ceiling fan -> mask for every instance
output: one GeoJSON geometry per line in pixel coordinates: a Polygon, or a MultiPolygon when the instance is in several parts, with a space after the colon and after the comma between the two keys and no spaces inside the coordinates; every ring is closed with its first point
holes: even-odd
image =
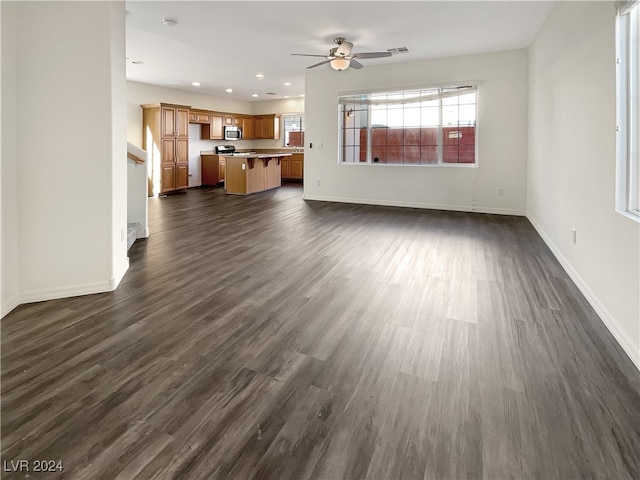
{"type": "Polygon", "coordinates": [[[355,59],[365,59],[387,57],[392,55],[390,51],[378,52],[352,53],[353,44],[349,42],[343,37],[337,37],[333,40],[338,46],[330,49],[329,55],[301,54],[291,54],[298,56],[322,57],[327,59],[319,63],[306,67],[308,69],[329,63],[332,69],[339,71],[344,70],[351,66],[356,69],[360,69],[364,66],[355,59]]]}

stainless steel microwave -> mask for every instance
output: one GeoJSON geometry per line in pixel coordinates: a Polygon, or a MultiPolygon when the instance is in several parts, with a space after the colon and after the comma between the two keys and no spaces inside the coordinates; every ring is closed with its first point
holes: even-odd
{"type": "Polygon", "coordinates": [[[224,139],[227,140],[240,140],[242,137],[242,133],[241,128],[240,128],[236,126],[225,126],[224,129],[224,139]]]}

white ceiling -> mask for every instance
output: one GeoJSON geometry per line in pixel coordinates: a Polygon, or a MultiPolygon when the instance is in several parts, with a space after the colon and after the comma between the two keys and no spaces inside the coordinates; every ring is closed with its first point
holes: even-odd
{"type": "MultiPolygon", "coordinates": [[[[131,1],[127,1],[127,79],[249,101],[274,100],[288,95],[292,97],[304,94],[304,77],[307,66],[320,62],[322,58],[292,56],[291,53],[328,54],[335,36],[343,36],[354,44],[353,52],[384,51],[391,48],[408,47],[410,53],[396,54],[389,58],[362,60],[365,72],[368,65],[400,63],[432,58],[521,48],[529,46],[555,2],[551,1],[465,1],[342,1],[131,1]],[[163,17],[177,20],[176,26],[167,27],[162,24],[163,17]],[[255,73],[264,73],[264,79],[255,79],[255,73]],[[225,88],[234,88],[234,94],[225,93],[225,88]],[[194,81],[201,82],[201,87],[191,86],[194,81]],[[260,94],[256,100],[250,96],[254,93],[260,94]],[[291,86],[283,86],[283,82],[292,82],[291,86]]],[[[348,69],[335,75],[351,75],[354,70],[348,69]]],[[[327,64],[316,69],[331,69],[327,64]]]]}

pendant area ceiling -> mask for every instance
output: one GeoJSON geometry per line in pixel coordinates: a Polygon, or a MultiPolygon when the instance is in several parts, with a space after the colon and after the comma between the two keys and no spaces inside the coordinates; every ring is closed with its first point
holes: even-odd
{"type": "MultiPolygon", "coordinates": [[[[271,100],[304,95],[304,77],[310,60],[290,53],[328,54],[335,37],[344,37],[365,52],[407,47],[409,53],[394,53],[391,57],[367,60],[365,65],[394,64],[432,58],[523,48],[530,45],[555,2],[535,1],[460,2],[456,1],[427,2],[369,1],[235,1],[127,1],[126,34],[127,79],[135,81],[248,101],[271,100]],[[162,19],[176,20],[175,26],[164,26],[162,19]],[[225,93],[226,88],[232,88],[234,93],[225,93]],[[255,78],[259,72],[264,78],[255,78]]],[[[366,68],[356,71],[348,69],[335,75],[368,74],[366,68]]],[[[331,69],[326,65],[313,70],[331,69]]]]}

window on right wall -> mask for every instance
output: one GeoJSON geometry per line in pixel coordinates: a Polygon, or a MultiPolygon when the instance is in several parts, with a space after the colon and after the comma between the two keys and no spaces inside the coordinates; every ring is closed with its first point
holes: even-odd
{"type": "Polygon", "coordinates": [[[615,2],[618,10],[616,30],[616,62],[617,66],[616,75],[617,80],[616,89],[616,111],[616,210],[621,213],[640,222],[640,178],[639,145],[640,126],[639,119],[640,64],[639,57],[640,5],[637,0],[615,2]]]}
{"type": "Polygon", "coordinates": [[[352,164],[367,164],[473,166],[477,164],[476,146],[477,85],[468,85],[436,87],[396,91],[361,93],[339,96],[340,130],[340,162],[352,164]]]}

